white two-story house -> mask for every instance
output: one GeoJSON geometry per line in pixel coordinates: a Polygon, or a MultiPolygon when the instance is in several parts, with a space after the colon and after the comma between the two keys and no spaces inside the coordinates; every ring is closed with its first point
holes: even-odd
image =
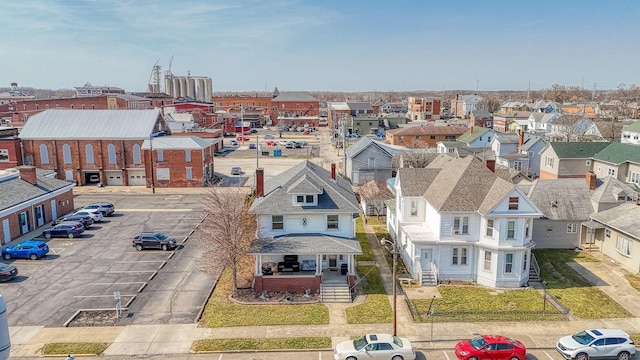
{"type": "Polygon", "coordinates": [[[256,169],[256,197],[248,212],[257,216],[257,229],[256,236],[250,247],[249,254],[255,256],[254,290],[258,292],[267,291],[305,291],[322,292],[323,285],[342,286],[349,292],[355,282],[355,256],[362,253],[359,243],[355,236],[355,221],[359,216],[360,208],[350,183],[346,180],[336,176],[335,163],[329,171],[309,161],[304,161],[265,182],[263,169],[256,169]]]}
{"type": "Polygon", "coordinates": [[[402,252],[402,257],[413,278],[420,279],[421,285],[433,285],[445,280],[472,281],[491,287],[520,287],[528,283],[531,251],[535,244],[532,240],[533,219],[542,216],[541,212],[518,186],[502,179],[474,157],[456,158],[440,153],[426,168],[400,168],[392,188],[395,196],[394,209],[388,208],[387,229],[402,252]]]}

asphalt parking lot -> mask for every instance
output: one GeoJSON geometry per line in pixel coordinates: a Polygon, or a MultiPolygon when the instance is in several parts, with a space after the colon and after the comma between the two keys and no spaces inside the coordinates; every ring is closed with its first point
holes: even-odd
{"type": "Polygon", "coordinates": [[[116,303],[114,292],[120,292],[123,317],[118,320],[118,325],[137,324],[180,323],[193,322],[206,301],[217,277],[203,272],[200,267],[201,261],[197,241],[191,234],[204,217],[200,195],[178,195],[84,194],[75,197],[76,208],[97,201],[109,201],[114,203],[116,210],[113,216],[93,225],[80,236],[72,239],[64,238],[36,239],[46,241],[50,248],[50,253],[41,260],[1,260],[16,265],[19,271],[19,276],[8,282],[0,284],[0,292],[7,303],[10,326],[64,326],[79,311],[106,309],[113,309],[115,314],[116,303]],[[173,251],[150,250],[136,251],[132,246],[132,236],[142,231],[157,231],[176,237],[179,247],[173,251]]]}

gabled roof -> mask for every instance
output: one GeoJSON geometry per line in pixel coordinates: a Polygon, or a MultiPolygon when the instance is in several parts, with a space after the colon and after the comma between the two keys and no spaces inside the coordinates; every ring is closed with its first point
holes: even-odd
{"type": "Polygon", "coordinates": [[[330,110],[341,111],[349,111],[349,107],[346,102],[330,102],[329,101],[328,106],[330,110]]]}
{"type": "Polygon", "coordinates": [[[412,168],[400,168],[397,173],[396,182],[400,180],[400,189],[402,197],[415,197],[422,196],[426,187],[428,187],[440,171],[440,169],[412,168]]]}
{"type": "MultiPolygon", "coordinates": [[[[210,140],[201,138],[197,136],[163,136],[159,137],[154,137],[152,145],[155,150],[161,149],[165,150],[174,149],[180,149],[189,150],[187,149],[197,150],[206,148],[214,144],[210,140]]],[[[149,139],[145,139],[141,147],[142,150],[147,150],[151,149],[151,143],[149,139]]]]}
{"type": "Polygon", "coordinates": [[[17,175],[14,177],[8,177],[0,182],[0,207],[0,211],[20,204],[55,191],[68,187],[70,190],[74,185],[73,183],[51,177],[44,176],[46,172],[40,169],[36,169],[37,184],[34,185],[22,179],[17,175]]]}
{"type": "Polygon", "coordinates": [[[609,142],[551,142],[549,144],[560,159],[581,158],[590,158],[610,144],[609,142]]]}
{"type": "Polygon", "coordinates": [[[497,132],[496,130],[495,138],[494,136],[495,141],[500,143],[503,144],[517,144],[519,141],[519,136],[517,133],[513,133],[497,132]]]}
{"type": "Polygon", "coordinates": [[[309,93],[300,91],[301,92],[283,92],[279,93],[279,95],[272,99],[272,102],[293,102],[297,101],[308,102],[318,102],[318,100],[309,93]]]}
{"type": "Polygon", "coordinates": [[[319,187],[313,179],[311,179],[305,174],[287,188],[287,194],[294,195],[304,195],[302,194],[317,195],[322,194],[323,191],[321,187],[319,187]]]}
{"type": "Polygon", "coordinates": [[[353,158],[370,146],[375,146],[379,148],[384,152],[392,156],[397,153],[407,151],[407,148],[401,146],[388,144],[380,141],[375,140],[367,136],[362,136],[358,141],[354,143],[346,149],[346,155],[351,158],[353,158]]]}
{"type": "Polygon", "coordinates": [[[468,143],[472,142],[480,137],[486,133],[492,131],[492,129],[487,128],[478,126],[474,126],[468,131],[463,134],[459,136],[457,140],[463,142],[468,143]]]}
{"type": "MultiPolygon", "coordinates": [[[[447,162],[438,175],[424,193],[425,199],[438,211],[477,211],[486,212],[495,206],[515,185],[499,178],[490,170],[478,160],[469,156],[463,158],[453,159],[447,162]]],[[[432,161],[427,168],[433,168],[439,165],[437,161],[432,161]]]]}
{"type": "Polygon", "coordinates": [[[29,118],[27,122],[20,132],[19,137],[24,140],[44,139],[51,140],[84,139],[146,139],[154,132],[156,122],[161,118],[160,109],[146,110],[73,110],[51,109],[39,113],[29,118]]]}
{"type": "Polygon", "coordinates": [[[633,199],[638,199],[638,193],[630,186],[624,183],[612,176],[607,176],[598,181],[598,185],[591,196],[591,200],[597,203],[603,204],[604,203],[616,203],[620,202],[619,198],[622,196],[629,197],[633,199]]]}
{"type": "Polygon", "coordinates": [[[346,180],[338,176],[333,181],[329,171],[316,164],[309,161],[304,161],[264,182],[264,196],[255,199],[249,211],[254,214],[292,214],[305,212],[312,213],[359,213],[360,209],[350,183],[346,180]],[[317,206],[304,205],[295,207],[292,202],[292,195],[288,193],[290,189],[301,189],[306,187],[311,191],[319,191],[317,206]],[[300,178],[305,178],[304,182],[299,182],[300,178]]]}
{"type": "Polygon", "coordinates": [[[347,102],[347,104],[350,110],[373,110],[371,103],[365,102],[347,102]]]}
{"type": "Polygon", "coordinates": [[[459,126],[455,125],[449,126],[422,126],[418,125],[416,126],[412,126],[402,127],[385,131],[395,136],[402,136],[425,135],[460,135],[464,134],[467,130],[467,126],[459,126]]]}
{"type": "Polygon", "coordinates": [[[523,152],[527,151],[531,148],[537,143],[541,141],[546,144],[544,137],[532,134],[526,133],[524,139],[522,146],[522,150],[523,152]]]}
{"type": "Polygon", "coordinates": [[[492,115],[489,111],[482,109],[479,109],[471,111],[471,113],[474,117],[475,118],[491,117],[492,115]]]}
{"type": "Polygon", "coordinates": [[[588,220],[590,215],[594,210],[590,198],[590,193],[587,182],[584,178],[561,178],[559,179],[536,179],[533,183],[529,191],[528,196],[549,220],[555,220],[580,221],[588,220]]]}
{"type": "Polygon", "coordinates": [[[632,236],[640,240],[640,223],[638,220],[640,217],[640,206],[633,203],[625,203],[618,206],[592,215],[593,219],[609,227],[632,236]]]}
{"type": "Polygon", "coordinates": [[[593,158],[600,161],[611,163],[618,165],[628,161],[633,163],[640,164],[640,148],[637,146],[626,144],[619,143],[615,142],[611,142],[604,148],[596,153],[593,158]]]}

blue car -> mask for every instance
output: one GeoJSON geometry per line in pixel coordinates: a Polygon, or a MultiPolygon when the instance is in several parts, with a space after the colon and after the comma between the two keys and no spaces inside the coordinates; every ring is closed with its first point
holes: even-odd
{"type": "Polygon", "coordinates": [[[49,251],[49,247],[45,242],[33,240],[29,240],[23,242],[16,245],[5,247],[7,248],[2,249],[2,255],[4,259],[8,260],[14,258],[22,258],[35,260],[40,258],[46,255],[49,251]]]}

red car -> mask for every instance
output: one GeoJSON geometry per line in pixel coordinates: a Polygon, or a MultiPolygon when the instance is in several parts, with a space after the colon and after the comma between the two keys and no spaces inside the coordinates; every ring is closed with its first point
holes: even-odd
{"type": "Polygon", "coordinates": [[[526,346],[522,342],[498,335],[482,335],[473,339],[461,341],[455,345],[455,354],[459,360],[527,360],[526,346]]]}
{"type": "Polygon", "coordinates": [[[278,144],[274,141],[266,141],[265,145],[266,144],[268,146],[275,146],[278,144]]]}
{"type": "Polygon", "coordinates": [[[241,135],[237,135],[236,138],[237,141],[249,141],[250,139],[249,137],[241,135]]]}

